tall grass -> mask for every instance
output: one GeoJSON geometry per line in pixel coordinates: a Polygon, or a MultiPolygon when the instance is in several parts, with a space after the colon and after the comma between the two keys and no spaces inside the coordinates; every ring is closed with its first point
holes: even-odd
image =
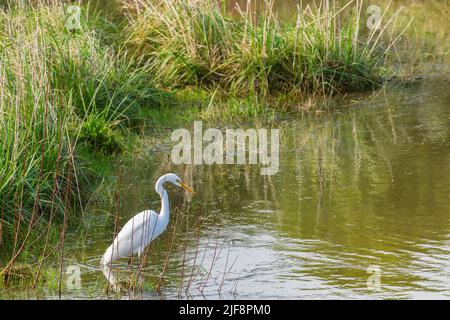
{"type": "Polygon", "coordinates": [[[284,23],[278,19],[269,1],[260,13],[254,14],[248,7],[238,11],[238,16],[229,16],[224,12],[222,4],[214,1],[131,1],[124,29],[113,27],[99,15],[92,15],[82,6],[81,30],[67,31],[65,5],[57,0],[10,1],[0,8],[0,240],[1,253],[12,253],[7,268],[29,246],[35,247],[36,241],[43,240],[42,251],[34,254],[38,259],[46,257],[54,236],[62,244],[72,208],[83,206],[83,198],[95,183],[92,177],[94,165],[82,153],[86,148],[108,154],[123,150],[127,146],[123,142],[124,131],[149,118],[149,110],[171,103],[172,97],[166,89],[205,88],[209,90],[220,91],[232,96],[230,109],[242,110],[240,97],[248,95],[248,101],[259,105],[259,100],[277,93],[300,95],[323,94],[376,87],[382,83],[384,73],[383,60],[390,43],[382,47],[378,34],[370,33],[362,40],[359,32],[361,4],[358,0],[346,15],[328,6],[299,9],[296,23],[284,23]]]}
{"type": "Polygon", "coordinates": [[[188,86],[219,87],[230,93],[240,96],[252,93],[264,96],[280,92],[300,94],[327,94],[342,91],[361,90],[382,85],[385,69],[383,63],[388,43],[384,46],[378,41],[380,32],[375,30],[363,39],[360,33],[362,2],[353,0],[345,6],[345,10],[335,9],[325,0],[321,6],[298,8],[297,18],[294,23],[282,22],[272,9],[273,1],[266,1],[260,13],[255,13],[249,8],[237,8],[238,16],[226,15],[220,1],[178,1],[166,0],[154,1],[136,0],[129,2],[129,32],[128,43],[149,60],[150,68],[161,86],[175,88],[188,86]]]}
{"type": "Polygon", "coordinates": [[[14,251],[19,250],[22,244],[26,241],[37,221],[41,221],[41,214],[50,211],[58,216],[63,216],[69,196],[73,195],[76,189],[73,183],[68,184],[69,172],[74,172],[73,157],[73,145],[68,135],[69,123],[73,120],[71,98],[51,86],[53,79],[51,72],[54,53],[51,38],[43,27],[45,21],[55,21],[55,17],[45,10],[34,13],[21,7],[0,12],[1,63],[0,68],[0,143],[1,147],[0,158],[0,189],[2,212],[2,232],[1,237],[3,246],[12,247],[14,251]],[[38,19],[39,15],[44,16],[50,20],[38,19]]]}
{"type": "Polygon", "coordinates": [[[65,25],[67,16],[63,4],[58,1],[20,1],[0,9],[0,233],[0,244],[3,253],[13,253],[12,260],[33,240],[44,239],[47,244],[51,231],[49,226],[59,220],[66,226],[67,217],[71,209],[83,204],[83,195],[87,195],[93,182],[88,166],[78,152],[86,147],[110,154],[121,149],[119,124],[129,124],[143,118],[143,110],[163,104],[168,98],[166,93],[155,89],[149,85],[149,73],[135,56],[128,55],[118,47],[106,46],[98,29],[101,17],[92,17],[83,11],[80,30],[68,31],[65,25]],[[39,226],[43,227],[48,232],[35,232],[39,226]]]}

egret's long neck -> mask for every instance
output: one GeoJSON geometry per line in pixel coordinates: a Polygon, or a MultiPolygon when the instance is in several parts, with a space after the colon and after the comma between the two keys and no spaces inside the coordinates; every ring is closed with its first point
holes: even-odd
{"type": "Polygon", "coordinates": [[[167,191],[163,188],[163,186],[164,180],[160,179],[159,179],[156,184],[155,188],[157,193],[160,195],[161,199],[161,209],[158,216],[158,224],[167,224],[169,221],[169,200],[167,191]]]}

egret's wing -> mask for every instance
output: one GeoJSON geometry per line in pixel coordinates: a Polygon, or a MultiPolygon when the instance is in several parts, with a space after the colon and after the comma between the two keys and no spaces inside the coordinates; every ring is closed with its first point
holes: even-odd
{"type": "Polygon", "coordinates": [[[157,215],[153,210],[146,210],[139,213],[134,216],[123,226],[121,230],[117,236],[118,240],[131,239],[132,235],[134,239],[136,232],[142,232],[144,228],[147,231],[151,231],[150,227],[154,226],[156,221],[157,215]]]}
{"type": "Polygon", "coordinates": [[[119,233],[114,241],[115,246],[119,257],[127,256],[133,253],[141,253],[150,242],[152,240],[157,219],[157,214],[152,210],[146,210],[132,217],[124,226],[119,233]]]}

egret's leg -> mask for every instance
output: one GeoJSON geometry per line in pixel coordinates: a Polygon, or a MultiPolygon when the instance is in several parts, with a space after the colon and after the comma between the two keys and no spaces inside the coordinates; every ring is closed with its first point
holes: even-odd
{"type": "Polygon", "coordinates": [[[118,282],[117,281],[113,273],[113,271],[111,267],[111,265],[107,264],[101,265],[101,270],[104,275],[110,284],[113,290],[113,291],[118,292],[119,288],[117,285],[118,282]]]}
{"type": "Polygon", "coordinates": [[[128,262],[128,267],[131,268],[132,266],[132,262],[135,257],[135,254],[131,254],[129,257],[128,262]]]}

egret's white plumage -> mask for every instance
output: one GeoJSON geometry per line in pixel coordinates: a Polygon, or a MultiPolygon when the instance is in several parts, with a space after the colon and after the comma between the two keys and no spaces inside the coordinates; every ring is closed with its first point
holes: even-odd
{"type": "Polygon", "coordinates": [[[167,191],[163,187],[164,183],[168,182],[192,192],[190,188],[184,184],[178,176],[172,173],[162,175],[155,184],[155,189],[161,198],[161,209],[159,214],[152,210],[146,210],[137,214],[133,217],[125,224],[112,243],[105,252],[101,260],[101,268],[104,274],[111,284],[115,286],[117,282],[109,267],[112,262],[123,257],[127,257],[136,253],[140,256],[148,244],[164,232],[169,222],[169,200],[167,191]]]}

